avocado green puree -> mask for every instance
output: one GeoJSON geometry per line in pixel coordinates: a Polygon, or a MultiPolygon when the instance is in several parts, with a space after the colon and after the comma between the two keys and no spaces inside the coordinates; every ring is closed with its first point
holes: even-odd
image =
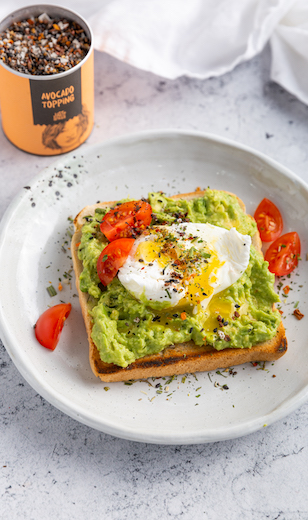
{"type": "MultiPolygon", "coordinates": [[[[251,245],[249,266],[238,281],[212,298],[207,313],[201,312],[194,314],[191,307],[158,311],[140,302],[124,288],[117,277],[105,288],[100,283],[96,269],[97,259],[107,243],[106,239],[99,229],[99,224],[107,210],[97,209],[94,215],[85,218],[78,255],[83,264],[83,270],[80,277],[80,289],[89,294],[90,313],[93,320],[92,338],[99,351],[102,360],[124,367],[141,357],[161,351],[169,345],[193,340],[196,345],[208,344],[219,350],[231,347],[236,348],[249,348],[253,345],[270,339],[275,336],[281,318],[279,312],[271,310],[273,303],[280,300],[274,289],[274,275],[270,273],[262,255],[251,245]]],[[[161,193],[150,193],[148,199],[153,211],[153,225],[190,221],[196,223],[208,223],[229,229],[234,226],[240,233],[252,236],[256,233],[256,224],[242,209],[236,197],[220,191],[207,189],[204,196],[190,201],[170,198],[161,193]]]]}

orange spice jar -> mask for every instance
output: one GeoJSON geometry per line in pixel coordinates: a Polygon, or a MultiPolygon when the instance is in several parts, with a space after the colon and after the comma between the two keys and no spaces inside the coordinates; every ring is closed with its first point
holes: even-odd
{"type": "Polygon", "coordinates": [[[91,29],[83,18],[74,12],[62,7],[42,4],[23,8],[12,13],[0,22],[0,102],[3,130],[8,139],[22,150],[39,155],[57,155],[75,149],[87,139],[93,127],[94,109],[94,91],[93,38],[91,29]]]}

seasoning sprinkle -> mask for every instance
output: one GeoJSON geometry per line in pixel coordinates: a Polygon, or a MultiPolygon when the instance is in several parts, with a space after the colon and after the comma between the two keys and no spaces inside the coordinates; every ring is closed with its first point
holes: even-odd
{"type": "Polygon", "coordinates": [[[304,316],[304,314],[300,312],[300,310],[296,308],[293,313],[295,317],[299,320],[301,320],[304,316]]]}
{"type": "Polygon", "coordinates": [[[48,291],[50,297],[52,297],[58,294],[57,293],[57,292],[53,286],[54,285],[51,285],[47,287],[47,291],[48,291]]]}
{"type": "Polygon", "coordinates": [[[77,22],[59,18],[51,19],[46,12],[37,17],[32,17],[13,23],[6,29],[0,33],[0,59],[9,67],[19,72],[30,75],[50,75],[64,72],[72,68],[82,61],[87,54],[90,48],[90,42],[85,32],[77,22]]]}

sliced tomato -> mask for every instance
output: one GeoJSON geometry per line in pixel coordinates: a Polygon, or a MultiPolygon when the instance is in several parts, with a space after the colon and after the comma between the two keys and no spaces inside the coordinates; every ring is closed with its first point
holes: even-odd
{"type": "Polygon", "coordinates": [[[288,275],[298,264],[298,260],[301,249],[300,239],[297,232],[290,232],[283,235],[273,242],[265,253],[265,260],[269,262],[269,270],[278,276],[288,275]]]}
{"type": "Polygon", "coordinates": [[[282,231],[283,227],[283,221],[279,210],[273,202],[266,198],[264,198],[260,203],[257,208],[254,215],[260,235],[262,242],[270,242],[276,240],[280,235],[282,231]]]}
{"type": "Polygon", "coordinates": [[[35,335],[40,344],[45,347],[49,349],[54,350],[59,342],[61,332],[63,328],[65,320],[67,319],[71,311],[71,304],[69,303],[67,304],[59,304],[47,309],[38,319],[35,326],[35,335]]]}
{"type": "Polygon", "coordinates": [[[121,238],[126,238],[135,237],[143,232],[142,231],[148,227],[152,219],[152,208],[148,202],[140,200],[138,201],[132,201],[121,204],[108,212],[104,217],[100,225],[100,229],[109,241],[121,238]]]}
{"type": "Polygon", "coordinates": [[[97,272],[101,282],[106,287],[113,279],[116,275],[118,271],[123,265],[127,258],[132,247],[134,243],[134,239],[130,238],[123,238],[112,241],[108,244],[104,249],[100,255],[97,262],[97,272]]]}

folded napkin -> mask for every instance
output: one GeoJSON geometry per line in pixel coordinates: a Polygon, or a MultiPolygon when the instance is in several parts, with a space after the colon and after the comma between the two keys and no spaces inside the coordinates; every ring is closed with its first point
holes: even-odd
{"type": "Polygon", "coordinates": [[[308,104],[308,0],[298,0],[282,19],[276,28],[271,38],[272,59],[271,74],[271,78],[293,94],[304,103],[308,104]]]}
{"type": "Polygon", "coordinates": [[[230,70],[239,63],[252,57],[262,49],[280,20],[288,11],[294,0],[142,0],[111,0],[89,20],[94,32],[94,43],[96,48],[109,53],[137,67],[171,79],[184,75],[199,78],[206,78],[220,75],[230,70]]]}
{"type": "Polygon", "coordinates": [[[97,50],[106,52],[121,60],[139,68],[169,79],[185,76],[203,79],[221,75],[233,69],[236,65],[252,58],[262,50],[270,40],[273,54],[271,77],[304,102],[308,103],[308,1],[302,0],[108,0],[103,5],[89,20],[94,33],[94,45],[97,50]]]}
{"type": "MultiPolygon", "coordinates": [[[[308,105],[308,0],[89,0],[62,0],[60,5],[77,11],[88,20],[93,30],[95,48],[139,68],[169,79],[186,76],[202,79],[221,75],[231,70],[237,65],[254,57],[270,42],[272,53],[271,78],[308,105]]],[[[26,0],[11,0],[10,3],[0,2],[0,19],[13,10],[26,6],[26,0]]],[[[41,0],[33,0],[29,3],[37,3],[41,4],[41,0]]],[[[54,3],[54,0],[45,0],[45,4],[54,3]]]]}

